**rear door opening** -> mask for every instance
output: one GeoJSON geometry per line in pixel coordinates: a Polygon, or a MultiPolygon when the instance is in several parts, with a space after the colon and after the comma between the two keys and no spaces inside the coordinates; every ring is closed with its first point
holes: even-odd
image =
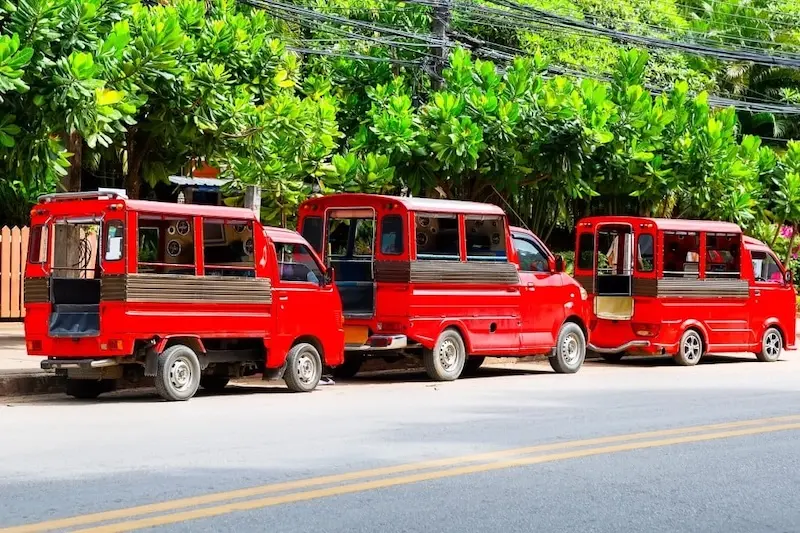
{"type": "Polygon", "coordinates": [[[338,209],[329,211],[327,218],[327,262],[335,269],[335,279],[342,301],[344,316],[354,318],[371,318],[375,313],[374,251],[376,218],[374,209],[338,209]]]}
{"type": "Polygon", "coordinates": [[[49,334],[54,337],[82,337],[99,335],[99,310],[101,286],[100,247],[101,223],[94,219],[69,219],[55,221],[50,288],[51,313],[49,323],[49,334]]]}
{"type": "Polygon", "coordinates": [[[595,313],[598,318],[614,320],[630,320],[633,315],[632,281],[633,275],[633,235],[632,228],[628,225],[605,225],[600,227],[597,233],[597,249],[595,291],[595,313]]]}

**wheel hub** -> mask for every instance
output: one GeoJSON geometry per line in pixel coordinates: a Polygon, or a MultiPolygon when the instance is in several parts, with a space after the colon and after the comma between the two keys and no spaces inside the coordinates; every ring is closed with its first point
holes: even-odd
{"type": "Polygon", "coordinates": [[[764,347],[766,354],[772,357],[780,355],[781,347],[781,340],[779,336],[776,332],[772,331],[767,336],[765,340],[764,347]]]}
{"type": "Polygon", "coordinates": [[[184,391],[190,387],[192,380],[192,369],[188,361],[184,357],[179,357],[171,364],[169,375],[170,382],[173,388],[179,391],[184,391]]]}
{"type": "Polygon", "coordinates": [[[315,366],[311,356],[304,354],[298,358],[297,365],[297,375],[300,381],[307,384],[313,381],[315,374],[315,366]]]}
{"type": "Polygon", "coordinates": [[[569,334],[564,339],[561,346],[564,359],[567,364],[571,365],[575,363],[579,356],[579,344],[577,339],[574,334],[569,334]]]}
{"type": "Polygon", "coordinates": [[[688,361],[694,361],[700,357],[701,353],[701,342],[696,336],[692,335],[687,338],[684,343],[684,355],[688,361]]]}
{"type": "Polygon", "coordinates": [[[459,350],[455,342],[450,339],[445,339],[440,346],[438,352],[440,362],[442,366],[446,371],[450,371],[456,364],[459,354],[459,350]]]}

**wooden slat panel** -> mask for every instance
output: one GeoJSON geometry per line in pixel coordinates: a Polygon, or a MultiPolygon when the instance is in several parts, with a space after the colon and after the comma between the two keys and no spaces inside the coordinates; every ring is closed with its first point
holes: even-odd
{"type": "Polygon", "coordinates": [[[26,311],[24,303],[25,303],[25,267],[28,255],[29,241],[30,231],[28,227],[23,227],[21,235],[22,240],[21,253],[21,262],[20,289],[19,297],[21,312],[21,317],[25,318],[26,311]]]}
{"type": "Polygon", "coordinates": [[[0,318],[10,318],[10,288],[11,266],[11,230],[7,227],[3,227],[0,231],[0,318]]]}
{"type": "Polygon", "coordinates": [[[654,297],[658,296],[659,281],[653,278],[643,279],[637,278],[633,278],[632,289],[634,296],[639,296],[654,297]]]}
{"type": "Polygon", "coordinates": [[[409,261],[377,261],[375,264],[375,282],[387,282],[406,283],[410,282],[411,264],[409,261]]]}
{"type": "Polygon", "coordinates": [[[20,294],[21,284],[21,263],[20,259],[21,255],[21,230],[17,227],[13,227],[11,233],[11,265],[10,288],[10,318],[21,318],[20,294]]]}
{"type": "Polygon", "coordinates": [[[101,299],[105,301],[123,301],[145,303],[192,303],[212,302],[229,303],[271,304],[272,300],[271,280],[267,278],[236,278],[214,276],[200,277],[172,275],[135,274],[136,275],[118,276],[104,278],[101,287],[101,299]]]}
{"type": "Polygon", "coordinates": [[[726,297],[745,298],[749,297],[749,285],[748,281],[735,279],[727,280],[718,279],[708,280],[677,278],[672,279],[667,278],[658,280],[658,297],[676,297],[695,298],[718,297],[726,297]]]}
{"type": "Polygon", "coordinates": [[[519,283],[519,276],[515,265],[507,262],[469,262],[465,263],[452,261],[416,261],[411,263],[411,273],[410,278],[412,282],[433,283],[453,283],[502,284],[513,285],[519,283]]]}
{"type": "Polygon", "coordinates": [[[49,301],[49,278],[41,277],[37,278],[28,278],[25,283],[24,300],[25,303],[41,303],[49,301]]]}

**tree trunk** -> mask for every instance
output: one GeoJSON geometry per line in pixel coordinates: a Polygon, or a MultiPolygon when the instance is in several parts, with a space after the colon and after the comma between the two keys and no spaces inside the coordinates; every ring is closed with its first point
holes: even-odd
{"type": "Polygon", "coordinates": [[[782,228],[783,222],[777,224],[777,227],[772,239],[770,243],[770,247],[772,248],[777,240],[780,234],[782,228]]]}
{"type": "Polygon", "coordinates": [[[136,128],[131,128],[128,133],[127,140],[128,164],[128,171],[125,180],[125,186],[128,197],[134,199],[139,199],[141,187],[141,177],[140,175],[142,162],[145,155],[145,147],[140,148],[136,140],[136,128]]]}
{"type": "Polygon", "coordinates": [[[787,250],[786,257],[784,264],[785,268],[789,269],[789,263],[791,258],[796,236],[797,235],[798,227],[796,224],[792,224],[792,235],[790,239],[789,246],[787,250]]]}
{"type": "Polygon", "coordinates": [[[81,134],[77,131],[73,131],[66,137],[66,145],[67,151],[73,154],[70,158],[70,166],[67,175],[62,178],[61,183],[62,188],[68,192],[77,192],[81,190],[82,154],[82,144],[83,140],[81,134]]]}

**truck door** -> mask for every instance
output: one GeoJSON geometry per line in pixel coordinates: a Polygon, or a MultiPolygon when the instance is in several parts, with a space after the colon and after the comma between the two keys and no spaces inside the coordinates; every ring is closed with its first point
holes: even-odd
{"type": "Polygon", "coordinates": [[[335,335],[338,328],[338,320],[332,310],[340,308],[332,286],[324,286],[323,274],[306,245],[301,243],[288,243],[274,242],[278,263],[278,278],[273,289],[273,302],[276,319],[275,346],[288,350],[294,340],[301,336],[311,334],[320,339],[328,339],[335,335]]]}
{"type": "Polygon", "coordinates": [[[529,351],[533,352],[551,348],[555,343],[554,334],[565,318],[563,286],[561,277],[550,270],[549,255],[543,245],[532,236],[522,233],[513,233],[513,241],[520,263],[521,299],[521,320],[522,324],[520,342],[522,353],[529,351]]]}
{"type": "Polygon", "coordinates": [[[778,260],[771,251],[753,250],[746,250],[745,255],[750,254],[754,276],[750,281],[750,301],[748,307],[750,314],[751,343],[756,344],[761,343],[765,324],[769,321],[777,318],[782,328],[789,328],[794,326],[794,318],[793,303],[795,298],[793,289],[784,281],[784,275],[778,260]]]}

